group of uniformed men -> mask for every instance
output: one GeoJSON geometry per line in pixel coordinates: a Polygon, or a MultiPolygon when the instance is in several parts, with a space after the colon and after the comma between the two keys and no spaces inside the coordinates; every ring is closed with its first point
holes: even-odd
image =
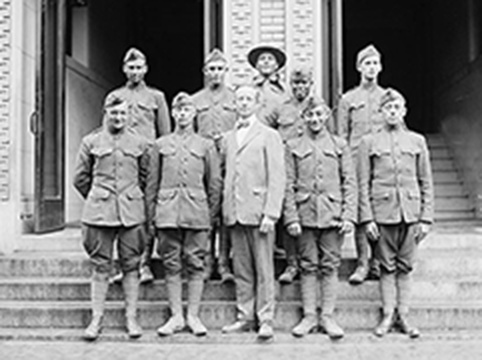
{"type": "Polygon", "coordinates": [[[377,81],[382,67],[380,53],[371,45],[358,53],[356,65],[361,77],[361,84],[341,97],[335,122],[329,106],[313,93],[313,72],[305,66],[296,66],[290,73],[290,92],[280,80],[280,71],[287,61],[282,50],[269,46],[257,46],[248,53],[248,62],[259,72],[254,81],[231,90],[224,82],[229,63],[220,50],[214,49],[206,59],[203,70],[207,85],[193,96],[181,91],[173,100],[171,112],[175,125],[173,133],[163,92],[145,85],[144,77],[148,69],[145,56],[138,49],[130,49],[124,59],[123,70],[127,78],[127,85],[110,93],[105,99],[103,125],[83,139],[78,157],[74,185],[86,200],[82,217],[84,247],[94,266],[91,288],[92,319],[83,336],[89,340],[97,339],[101,331],[105,300],[111,275],[114,242],[117,247],[126,306],[126,329],[131,338],[141,337],[142,330],[136,319],[139,284],[154,279],[149,267],[155,241],[163,263],[171,317],[156,331],[163,337],[188,327],[196,336],[205,335],[208,331],[198,316],[204,282],[209,277],[214,258],[217,253],[217,270],[222,282],[235,281],[238,319],[221,330],[226,333],[245,331],[257,328],[259,339],[272,339],[275,304],[274,252],[286,252],[287,266],[279,278],[280,283],[290,283],[300,272],[303,318],[292,330],[293,335],[300,337],[320,327],[332,339],[343,338],[344,332],[334,319],[341,251],[344,237],[354,232],[358,259],[357,268],[348,280],[353,284],[361,284],[370,274],[379,277],[383,310],[381,320],[373,332],[380,337],[396,326],[411,337],[418,337],[420,332],[407,321],[411,274],[418,244],[428,232],[433,219],[433,185],[428,151],[424,137],[408,130],[404,122],[406,106],[404,97],[396,90],[380,88],[377,81]],[[188,300],[187,315],[183,316],[181,276],[187,275],[188,300]],[[317,316],[317,289],[321,287],[321,314],[317,316]],[[373,259],[369,261],[369,243],[373,259]]]}

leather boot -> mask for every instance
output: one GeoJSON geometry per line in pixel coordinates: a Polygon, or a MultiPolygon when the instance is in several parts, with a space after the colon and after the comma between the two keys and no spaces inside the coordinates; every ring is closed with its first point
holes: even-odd
{"type": "Polygon", "coordinates": [[[301,288],[303,308],[303,318],[299,324],[295,326],[292,330],[292,334],[297,337],[301,337],[311,332],[317,328],[318,324],[316,316],[316,296],[317,278],[316,274],[302,274],[301,279],[301,288]]]}
{"type": "Polygon", "coordinates": [[[396,299],[396,295],[395,274],[382,272],[380,279],[379,284],[383,307],[383,315],[381,320],[377,326],[374,331],[375,335],[381,337],[390,331],[393,326],[394,316],[394,312],[396,299]]]}
{"type": "Polygon", "coordinates": [[[357,261],[357,267],[349,278],[349,283],[352,285],[358,285],[363,283],[367,277],[369,272],[368,259],[368,241],[365,233],[362,227],[357,227],[355,233],[355,242],[358,260],[357,261]]]}
{"type": "Polygon", "coordinates": [[[139,272],[137,270],[125,273],[122,283],[124,292],[126,308],[125,310],[126,324],[127,331],[130,338],[138,338],[142,336],[142,329],[137,321],[137,305],[139,293],[139,272]]]}
{"type": "Polygon", "coordinates": [[[171,316],[167,322],[162,326],[157,329],[157,333],[161,336],[168,336],[180,331],[185,327],[185,323],[182,312],[182,287],[181,274],[177,275],[171,276],[166,276],[166,282],[168,293],[168,298],[171,316]]]}
{"type": "Polygon", "coordinates": [[[207,334],[207,330],[201,321],[199,317],[199,309],[202,296],[204,283],[202,278],[191,278],[188,283],[188,304],[187,321],[187,325],[195,336],[203,336],[207,334]]]}
{"type": "Polygon", "coordinates": [[[322,310],[320,320],[320,326],[328,335],[333,340],[341,339],[344,335],[344,331],[337,323],[334,318],[334,312],[337,295],[338,279],[338,271],[334,271],[328,274],[323,274],[321,281],[321,287],[322,291],[321,298],[321,302],[322,310]]]}
{"type": "Polygon", "coordinates": [[[400,331],[405,334],[409,335],[410,338],[417,338],[421,335],[417,328],[411,326],[408,321],[409,303],[410,299],[411,287],[411,275],[408,273],[399,273],[396,278],[397,294],[397,319],[396,323],[400,331]]]}
{"type": "Polygon", "coordinates": [[[109,275],[105,273],[94,272],[91,282],[91,297],[92,315],[92,319],[90,323],[86,329],[85,329],[83,337],[85,340],[92,341],[98,338],[102,329],[102,321],[104,313],[105,301],[108,289],[109,283],[109,275]]]}

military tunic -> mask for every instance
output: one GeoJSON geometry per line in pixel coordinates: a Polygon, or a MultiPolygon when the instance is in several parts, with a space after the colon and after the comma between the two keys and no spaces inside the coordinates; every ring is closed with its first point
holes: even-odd
{"type": "Polygon", "coordinates": [[[385,90],[381,87],[377,85],[371,86],[360,85],[344,94],[340,101],[337,114],[337,134],[346,140],[352,150],[355,162],[356,160],[356,153],[362,137],[367,134],[376,132],[383,127],[383,119],[379,109],[380,100],[385,90]]]}
{"type": "Polygon", "coordinates": [[[298,251],[300,256],[300,267],[304,273],[316,273],[320,261],[322,272],[330,273],[337,270],[340,265],[342,238],[338,233],[338,227],[341,221],[356,222],[356,207],[357,189],[354,170],[351,159],[351,153],[344,139],[331,135],[327,131],[315,138],[307,134],[299,138],[288,141],[286,148],[287,183],[284,206],[284,221],[286,225],[297,222],[301,224],[303,231],[297,242],[298,251]]]}
{"type": "Polygon", "coordinates": [[[133,87],[126,85],[109,93],[106,102],[109,102],[109,97],[117,97],[126,101],[129,106],[129,127],[135,132],[149,140],[154,141],[157,137],[171,133],[171,126],[168,109],[163,91],[149,87],[143,82],[137,86],[133,87]]]}
{"type": "Polygon", "coordinates": [[[195,127],[199,135],[212,140],[217,141],[221,138],[221,134],[233,129],[236,119],[236,115],[234,101],[234,92],[225,85],[219,90],[214,91],[207,87],[199,91],[193,95],[193,101],[197,110],[197,114],[195,122],[195,127]]]}
{"type": "Polygon", "coordinates": [[[152,196],[149,184],[149,148],[148,141],[128,131],[115,135],[110,134],[106,129],[100,129],[86,136],[82,141],[78,156],[74,179],[74,185],[81,195],[86,199],[81,220],[85,226],[84,233],[84,246],[93,262],[98,270],[108,272],[111,265],[113,242],[118,234],[120,239],[118,244],[122,268],[127,271],[137,268],[144,245],[144,223],[150,216],[146,203],[152,196]]]}
{"type": "Polygon", "coordinates": [[[306,126],[304,120],[301,116],[309,101],[310,101],[310,96],[300,102],[296,98],[292,97],[283,101],[279,106],[274,109],[273,116],[268,120],[272,121],[269,125],[278,130],[284,143],[285,142],[291,139],[300,137],[304,134],[306,126]]]}
{"type": "Polygon", "coordinates": [[[286,86],[279,81],[279,75],[274,73],[269,79],[262,76],[255,77],[254,84],[260,92],[260,104],[257,113],[258,119],[265,124],[269,125],[275,123],[276,119],[276,108],[289,98],[286,86]]]}
{"type": "Polygon", "coordinates": [[[175,133],[158,139],[155,144],[156,155],[152,167],[159,169],[158,187],[155,217],[155,225],[158,230],[160,242],[159,250],[164,261],[164,265],[168,274],[173,275],[180,273],[182,267],[181,256],[186,258],[189,273],[200,276],[204,269],[204,257],[207,250],[208,240],[208,231],[220,207],[221,181],[219,162],[214,145],[211,141],[192,132],[182,135],[175,133]]]}
{"type": "Polygon", "coordinates": [[[375,255],[380,261],[382,266],[388,273],[396,269],[407,272],[412,270],[415,253],[414,227],[419,222],[431,223],[433,219],[433,182],[428,149],[423,136],[403,128],[393,131],[383,129],[377,133],[364,137],[361,143],[359,157],[359,188],[360,192],[359,205],[360,221],[364,223],[374,221],[379,224],[381,237],[377,244],[375,255]]]}

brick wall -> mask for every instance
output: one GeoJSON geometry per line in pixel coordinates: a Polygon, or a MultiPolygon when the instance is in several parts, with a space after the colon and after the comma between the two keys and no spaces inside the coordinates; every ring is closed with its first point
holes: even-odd
{"type": "MultiPolygon", "coordinates": [[[[225,39],[224,50],[231,59],[231,83],[235,84],[251,79],[255,72],[249,65],[246,58],[248,52],[255,44],[265,44],[278,47],[287,53],[288,63],[282,74],[284,79],[293,64],[303,63],[312,66],[317,77],[321,80],[321,33],[320,26],[317,22],[321,22],[321,5],[319,0],[225,0],[225,11],[224,16],[226,20],[224,30],[225,39]]],[[[317,88],[321,89],[321,84],[317,84],[317,88]]]]}
{"type": "Polygon", "coordinates": [[[10,34],[11,24],[11,4],[10,0],[0,1],[0,201],[9,201],[9,171],[10,163],[9,159],[10,143],[9,113],[10,109],[9,103],[10,101],[10,76],[11,38],[10,34]]]}

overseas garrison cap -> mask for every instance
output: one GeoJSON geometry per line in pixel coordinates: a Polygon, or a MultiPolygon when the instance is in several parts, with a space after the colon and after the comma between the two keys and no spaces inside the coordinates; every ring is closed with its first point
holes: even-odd
{"type": "Polygon", "coordinates": [[[357,55],[357,67],[360,65],[363,60],[369,57],[376,56],[380,58],[381,58],[381,56],[380,52],[376,49],[374,45],[370,45],[359,51],[359,53],[357,55]]]}
{"type": "Polygon", "coordinates": [[[278,48],[268,45],[261,45],[251,49],[248,54],[248,61],[252,67],[256,68],[256,64],[258,59],[261,54],[266,53],[270,53],[274,56],[277,61],[278,65],[278,69],[283,68],[286,62],[286,56],[284,52],[278,48]]]}
{"type": "Polygon", "coordinates": [[[313,78],[313,72],[311,68],[305,65],[297,65],[292,69],[290,79],[293,80],[299,80],[303,79],[304,80],[312,80],[313,78]]]}
{"type": "Polygon", "coordinates": [[[306,106],[303,110],[302,112],[302,116],[307,112],[312,110],[320,106],[323,106],[326,110],[331,112],[330,108],[323,99],[317,96],[311,96],[308,100],[306,106]]]}
{"type": "Polygon", "coordinates": [[[391,88],[388,88],[382,96],[380,100],[380,105],[379,103],[380,108],[381,108],[388,103],[397,100],[402,100],[403,103],[407,102],[406,101],[402,94],[396,90],[391,88]]]}
{"type": "Polygon", "coordinates": [[[206,65],[211,62],[216,61],[222,61],[226,63],[227,63],[227,60],[222,51],[216,48],[215,48],[208,54],[205,60],[204,65],[206,65]]]}
{"type": "Polygon", "coordinates": [[[117,96],[107,96],[104,101],[104,109],[106,109],[117,106],[123,103],[125,103],[125,99],[121,98],[117,96]]]}
{"type": "Polygon", "coordinates": [[[145,56],[141,51],[136,48],[132,47],[126,53],[123,60],[124,62],[125,63],[131,61],[139,60],[143,60],[146,61],[146,57],[145,56]]]}
{"type": "Polygon", "coordinates": [[[191,96],[185,92],[179,92],[174,98],[172,104],[172,108],[178,108],[182,106],[190,105],[194,106],[194,103],[191,96]]]}

